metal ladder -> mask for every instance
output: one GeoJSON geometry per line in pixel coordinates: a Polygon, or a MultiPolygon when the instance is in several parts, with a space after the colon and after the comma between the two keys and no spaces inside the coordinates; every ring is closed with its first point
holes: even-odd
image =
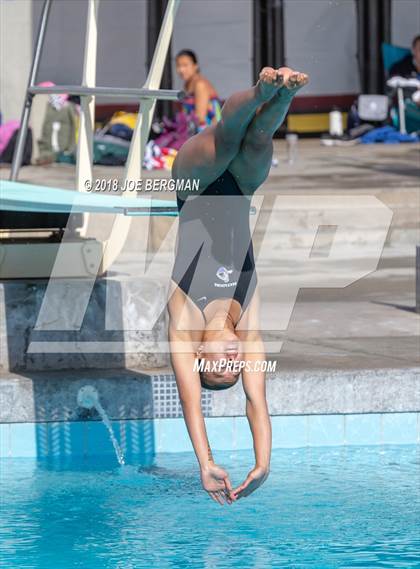
{"type": "MultiPolygon", "coordinates": [[[[140,89],[96,86],[96,65],[98,26],[98,11],[100,0],[88,0],[88,10],[85,41],[82,85],[59,85],[48,87],[35,86],[51,7],[53,0],[44,0],[32,63],[21,118],[21,124],[17,139],[11,168],[10,181],[17,181],[23,155],[33,97],[37,94],[67,93],[81,96],[79,133],[76,163],[76,191],[86,191],[86,179],[92,183],[94,118],[95,108],[95,95],[137,98],[140,104],[137,122],[133,135],[125,168],[123,183],[141,179],[142,171],[142,160],[157,99],[166,100],[180,100],[186,95],[182,90],[159,89],[174,24],[175,16],[181,0],[168,0],[167,6],[146,81],[140,89]]],[[[131,221],[129,217],[117,215],[106,248],[109,262],[116,258],[123,246],[128,233],[131,221]]],[[[85,234],[89,214],[84,214],[83,226],[79,230],[81,235],[85,234]]]]}

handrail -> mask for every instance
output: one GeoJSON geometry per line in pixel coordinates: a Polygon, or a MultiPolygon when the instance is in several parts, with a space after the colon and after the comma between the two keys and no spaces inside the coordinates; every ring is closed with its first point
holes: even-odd
{"type": "Polygon", "coordinates": [[[186,95],[185,91],[181,90],[161,89],[128,88],[110,87],[96,86],[98,87],[89,87],[73,85],[53,86],[30,86],[27,91],[33,95],[40,94],[57,94],[64,93],[74,95],[87,96],[92,95],[128,97],[133,98],[151,99],[153,100],[157,98],[163,100],[182,100],[186,95]]]}

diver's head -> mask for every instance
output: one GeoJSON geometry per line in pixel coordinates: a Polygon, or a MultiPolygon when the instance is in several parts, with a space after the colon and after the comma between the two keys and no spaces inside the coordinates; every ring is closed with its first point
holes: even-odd
{"type": "Polygon", "coordinates": [[[208,322],[203,332],[202,342],[197,350],[197,355],[200,365],[200,378],[202,387],[213,390],[217,390],[226,389],[235,385],[240,376],[240,371],[239,366],[242,358],[240,338],[235,334],[233,323],[228,314],[227,322],[222,329],[214,329],[212,326],[213,321],[208,322]]]}
{"type": "Polygon", "coordinates": [[[183,49],[177,53],[175,60],[176,62],[176,71],[179,76],[182,80],[187,81],[200,71],[197,57],[195,53],[191,50],[187,49],[183,49]]]}

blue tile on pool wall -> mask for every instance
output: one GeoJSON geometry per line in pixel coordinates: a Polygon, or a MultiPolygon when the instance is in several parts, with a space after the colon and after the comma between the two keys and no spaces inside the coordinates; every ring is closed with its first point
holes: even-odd
{"type": "Polygon", "coordinates": [[[308,415],[308,444],[312,446],[337,445],[343,444],[344,438],[344,415],[335,415],[308,415]]]}
{"type": "Polygon", "coordinates": [[[157,419],[154,421],[155,427],[155,432],[156,448],[157,452],[185,452],[194,451],[183,418],[169,418],[167,419],[157,419]]]}
{"type": "Polygon", "coordinates": [[[382,443],[387,444],[415,444],[417,441],[417,413],[384,413],[382,416],[382,443]]]}
{"type": "MultiPolygon", "coordinates": [[[[102,421],[90,421],[86,422],[87,430],[87,453],[89,456],[96,455],[114,455],[115,451],[108,430],[102,421]]],[[[120,435],[118,426],[118,422],[111,421],[113,431],[118,443],[120,444],[120,435]]]]}
{"type": "MultiPolygon", "coordinates": [[[[162,418],[155,420],[156,437],[157,445],[156,452],[189,452],[194,450],[183,418],[162,418]]],[[[233,419],[230,417],[207,417],[205,420],[207,433],[212,450],[228,450],[232,449],[233,439],[233,419]]]]}
{"type": "MultiPolygon", "coordinates": [[[[403,413],[399,412],[345,415],[315,415],[271,416],[273,431],[273,448],[351,444],[357,445],[370,444],[418,444],[420,440],[420,416],[416,413],[403,413]]],[[[0,457],[30,457],[92,455],[115,455],[108,430],[102,421],[81,421],[77,422],[24,423],[0,424],[0,457]]],[[[182,417],[170,419],[111,421],[114,433],[125,455],[152,455],[156,452],[194,452],[182,417]]],[[[205,418],[212,450],[227,450],[252,449],[253,440],[246,416],[205,418]]]]}
{"type": "Polygon", "coordinates": [[[150,419],[142,419],[136,420],[119,421],[119,427],[121,446],[124,454],[128,456],[134,456],[138,457],[143,456],[154,455],[156,450],[155,445],[155,427],[154,420],[150,419]]]}
{"type": "Polygon", "coordinates": [[[87,422],[49,422],[48,439],[49,455],[57,457],[60,456],[77,456],[84,455],[86,451],[87,422]]]}
{"type": "Polygon", "coordinates": [[[381,444],[381,414],[377,413],[373,413],[371,414],[361,414],[345,415],[345,444],[354,444],[358,445],[369,444],[381,444]]]}
{"type": "Polygon", "coordinates": [[[11,435],[10,424],[6,423],[0,425],[0,458],[6,458],[12,456],[11,452],[10,435],[11,435]]]}
{"type": "Polygon", "coordinates": [[[38,425],[33,423],[13,423],[10,425],[11,455],[13,457],[24,457],[45,456],[48,450],[47,433],[47,427],[42,424],[38,425]]]}
{"type": "Polygon", "coordinates": [[[291,415],[289,416],[271,416],[272,430],[272,440],[273,448],[292,447],[298,447],[307,446],[308,442],[308,416],[304,415],[291,415]]]}
{"type": "Polygon", "coordinates": [[[248,420],[246,416],[239,416],[237,417],[233,417],[233,443],[232,448],[233,450],[248,449],[253,449],[253,439],[248,420]]]}
{"type": "Polygon", "coordinates": [[[233,447],[233,417],[210,417],[205,419],[206,425],[206,429],[211,448],[214,450],[231,450],[233,447]]]}

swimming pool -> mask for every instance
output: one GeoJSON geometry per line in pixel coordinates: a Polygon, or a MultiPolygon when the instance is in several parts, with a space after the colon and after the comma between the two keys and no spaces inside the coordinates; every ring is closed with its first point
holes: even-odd
{"type": "MultiPolygon", "coordinates": [[[[376,445],[365,446],[311,447],[273,450],[271,476],[258,491],[230,506],[215,504],[201,488],[194,455],[190,453],[158,454],[142,467],[134,461],[120,468],[113,456],[61,459],[8,458],[0,460],[2,485],[2,513],[0,523],[1,569],[56,569],[142,569],[182,567],[225,568],[327,568],[420,567],[420,445],[376,445]]],[[[215,451],[215,460],[227,468],[234,486],[241,482],[252,463],[252,451],[215,451]]]]}

